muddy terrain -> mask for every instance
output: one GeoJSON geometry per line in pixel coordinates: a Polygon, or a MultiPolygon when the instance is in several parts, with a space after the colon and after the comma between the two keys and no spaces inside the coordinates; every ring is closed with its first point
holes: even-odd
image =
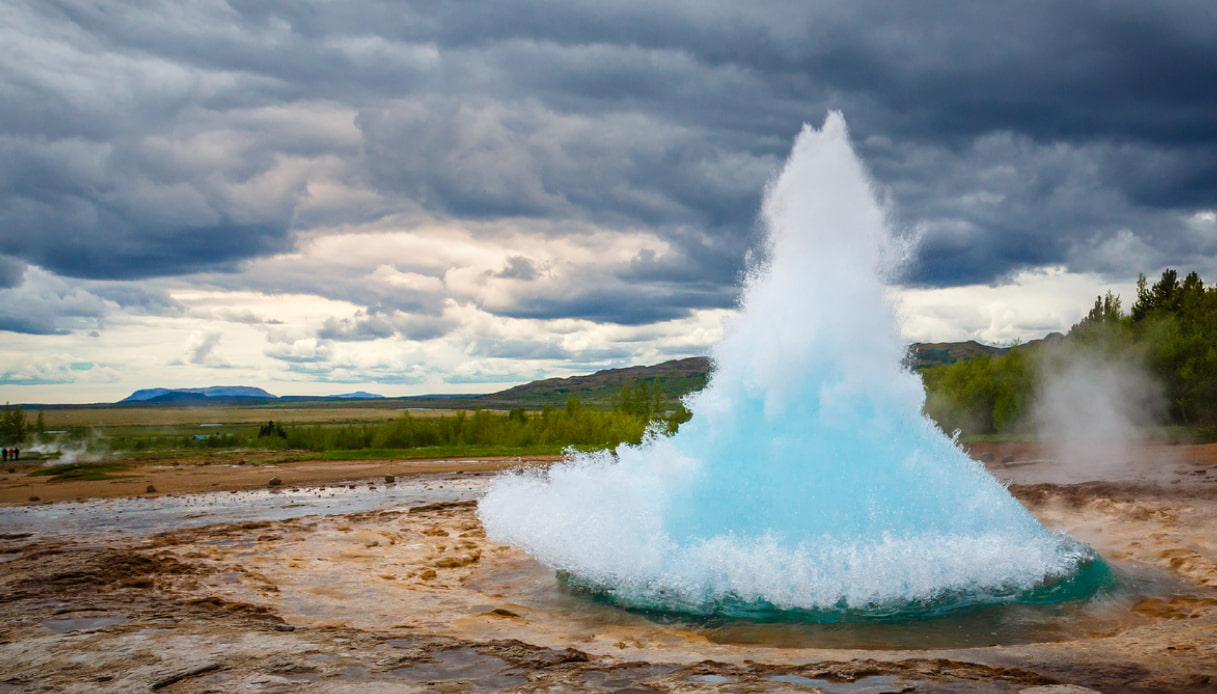
{"type": "Polygon", "coordinates": [[[275,512],[239,516],[217,501],[229,491],[161,498],[195,514],[192,522],[151,524],[139,531],[122,530],[126,512],[147,499],[43,503],[4,507],[0,529],[0,692],[258,692],[547,691],[632,692],[1043,692],[1217,692],[1217,446],[1145,447],[1097,479],[1059,466],[1034,445],[1018,444],[972,449],[1047,526],[1070,533],[1098,549],[1118,569],[1121,587],[1084,605],[992,610],[916,623],[821,626],[682,622],[623,611],[560,587],[553,574],[516,549],[487,541],[475,515],[476,498],[492,474],[475,464],[369,481],[286,483],[275,512]],[[329,494],[343,503],[306,507],[299,497],[329,494]],[[373,509],[350,505],[355,495],[375,494],[373,509]]]}

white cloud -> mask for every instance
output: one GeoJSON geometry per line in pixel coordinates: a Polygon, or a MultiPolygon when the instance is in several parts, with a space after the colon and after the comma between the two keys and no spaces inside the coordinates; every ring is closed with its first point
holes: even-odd
{"type": "Polygon", "coordinates": [[[974,340],[990,344],[1008,344],[1016,340],[1036,339],[1050,332],[1065,332],[1086,314],[1096,297],[1110,290],[1121,296],[1127,308],[1135,298],[1134,281],[1110,282],[1095,274],[1067,272],[1061,268],[1018,272],[1009,282],[999,285],[976,285],[936,289],[901,289],[891,291],[902,318],[901,335],[910,342],[932,342],[974,340]]]}

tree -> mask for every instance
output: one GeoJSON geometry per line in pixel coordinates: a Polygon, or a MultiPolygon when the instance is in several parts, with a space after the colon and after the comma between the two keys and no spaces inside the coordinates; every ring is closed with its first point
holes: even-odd
{"type": "Polygon", "coordinates": [[[282,425],[270,420],[266,424],[261,426],[257,437],[262,438],[273,436],[277,436],[284,439],[287,439],[287,434],[282,425]]]}
{"type": "Polygon", "coordinates": [[[19,444],[24,442],[29,432],[29,424],[25,414],[19,406],[14,407],[6,403],[3,413],[0,417],[0,438],[9,443],[19,444]]]}
{"type": "MultiPolygon", "coordinates": [[[[1149,317],[1156,312],[1174,313],[1178,312],[1181,306],[1183,295],[1183,289],[1179,282],[1176,270],[1168,268],[1164,270],[1160,279],[1152,287],[1148,287],[1144,274],[1139,274],[1137,285],[1137,299],[1132,308],[1131,314],[1134,323],[1139,322],[1149,317]]],[[[1200,284],[1199,276],[1195,276],[1195,283],[1200,284]]],[[[1190,273],[1188,280],[1196,273],[1190,273]]]]}

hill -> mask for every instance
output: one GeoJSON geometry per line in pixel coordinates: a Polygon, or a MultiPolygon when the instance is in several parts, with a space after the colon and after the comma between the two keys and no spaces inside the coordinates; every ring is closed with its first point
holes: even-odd
{"type": "Polygon", "coordinates": [[[651,381],[658,385],[666,401],[674,405],[679,398],[706,385],[711,362],[705,357],[691,357],[648,366],[638,366],[604,370],[589,375],[539,380],[475,399],[476,405],[488,408],[562,406],[572,394],[586,404],[597,406],[607,406],[626,384],[638,381],[651,381]]]}
{"type": "MultiPolygon", "coordinates": [[[[915,371],[937,366],[941,366],[982,356],[1000,356],[1009,352],[1014,346],[1002,347],[987,345],[972,340],[964,342],[940,343],[913,343],[909,348],[908,365],[915,371]]],[[[1043,338],[1022,343],[1020,347],[1027,349],[1034,349],[1044,343],[1052,342],[1065,337],[1060,333],[1051,333],[1043,338]]]]}
{"type": "Polygon", "coordinates": [[[942,343],[913,343],[909,348],[909,366],[915,371],[921,369],[949,364],[968,359],[981,356],[994,356],[1003,354],[1009,351],[1010,347],[1000,347],[985,345],[972,340],[964,342],[942,343]]]}

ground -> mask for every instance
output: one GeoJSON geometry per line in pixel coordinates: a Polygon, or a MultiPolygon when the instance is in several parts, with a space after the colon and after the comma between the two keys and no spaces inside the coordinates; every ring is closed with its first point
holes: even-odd
{"type": "Polygon", "coordinates": [[[120,512],[137,503],[186,504],[223,495],[181,496],[187,491],[263,488],[271,476],[280,477],[284,493],[323,495],[329,488],[385,489],[386,463],[312,463],[271,468],[214,463],[142,471],[137,485],[177,490],[161,499],[31,505],[25,498],[98,497],[121,487],[113,481],[74,482],[68,497],[48,493],[51,483],[20,489],[17,475],[0,481],[11,525],[0,538],[0,692],[191,692],[612,691],[627,692],[786,691],[860,694],[882,692],[1066,692],[1065,684],[1106,692],[1217,692],[1217,446],[1154,446],[1139,448],[1097,480],[1073,481],[1034,444],[974,447],[974,451],[1046,525],[1085,540],[1135,578],[1121,597],[1053,617],[988,623],[985,614],[927,624],[804,630],[773,625],[702,625],[656,621],[560,590],[553,576],[517,549],[487,541],[475,516],[476,495],[494,470],[515,461],[441,461],[393,469],[399,502],[382,509],[272,520],[244,520],[143,535],[115,534],[102,525],[67,536],[17,522],[19,513],[84,513],[90,503],[120,512]],[[451,500],[420,504],[412,494],[455,492],[451,500]]]}

